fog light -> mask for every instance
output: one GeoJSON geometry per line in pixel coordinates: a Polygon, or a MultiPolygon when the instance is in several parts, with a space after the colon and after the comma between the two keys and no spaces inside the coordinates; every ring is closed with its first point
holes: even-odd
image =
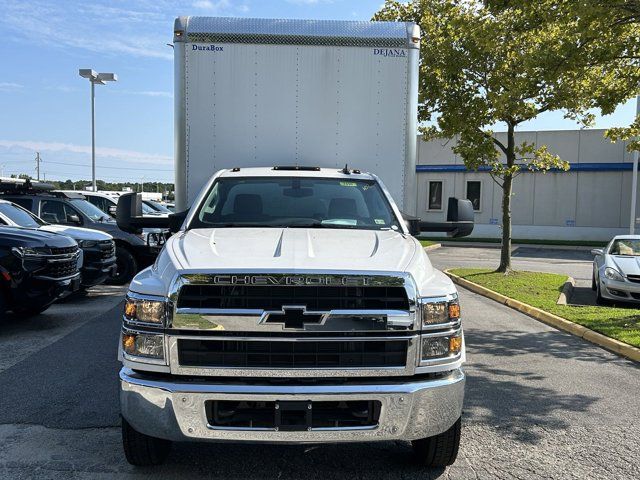
{"type": "Polygon", "coordinates": [[[164,359],[164,340],[163,335],[154,334],[132,333],[123,333],[122,338],[122,344],[123,350],[126,354],[134,356],[164,359]]]}

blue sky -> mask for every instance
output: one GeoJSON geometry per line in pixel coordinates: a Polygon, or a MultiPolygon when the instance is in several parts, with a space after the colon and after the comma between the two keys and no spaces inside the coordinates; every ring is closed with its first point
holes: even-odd
{"type": "MultiPolygon", "coordinates": [[[[180,15],[204,15],[330,19],[369,19],[384,1],[378,0],[95,0],[27,1],[0,0],[0,33],[4,41],[0,45],[0,174],[35,173],[35,152],[39,151],[42,157],[41,174],[50,179],[90,179],[90,138],[89,83],[77,75],[78,67],[117,73],[119,82],[96,87],[97,178],[115,181],[172,181],[173,129],[173,73],[171,48],[166,45],[172,40],[173,19],[180,15]]],[[[528,130],[575,129],[575,124],[563,119],[561,114],[551,112],[522,127],[528,130]]],[[[635,111],[635,101],[618,108],[614,115],[598,119],[596,128],[630,124],[635,111]]]]}

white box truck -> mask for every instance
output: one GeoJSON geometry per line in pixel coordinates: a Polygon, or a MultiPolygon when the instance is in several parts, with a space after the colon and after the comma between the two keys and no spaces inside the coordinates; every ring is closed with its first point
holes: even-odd
{"type": "Polygon", "coordinates": [[[130,284],[122,317],[120,391],[124,451],[130,464],[145,465],[163,462],[173,441],[231,441],[306,443],[410,440],[420,460],[429,467],[453,464],[458,451],[465,378],[461,368],[465,355],[460,307],[455,286],[447,276],[433,268],[415,233],[426,230],[465,235],[473,228],[471,203],[450,198],[448,223],[430,224],[403,217],[402,210],[413,212],[419,29],[412,23],[283,20],[183,17],[175,21],[176,193],[178,212],[165,219],[142,217],[139,195],[127,194],[119,199],[117,217],[120,228],[135,230],[145,226],[170,227],[173,232],[154,265],[137,275],[130,284]]]}

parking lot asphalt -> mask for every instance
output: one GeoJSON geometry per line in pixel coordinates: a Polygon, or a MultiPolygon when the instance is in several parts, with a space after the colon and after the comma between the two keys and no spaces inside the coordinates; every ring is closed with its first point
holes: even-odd
{"type": "MultiPolygon", "coordinates": [[[[640,367],[577,338],[558,331],[478,295],[462,290],[461,297],[468,354],[467,384],[460,455],[455,465],[445,470],[424,471],[413,462],[409,444],[400,441],[351,445],[291,446],[220,444],[175,444],[167,463],[159,467],[139,469],[126,464],[121,448],[119,427],[116,346],[120,324],[121,294],[114,293],[109,296],[111,308],[92,318],[78,318],[60,334],[56,326],[49,331],[54,339],[33,348],[15,341],[10,345],[20,359],[0,373],[0,478],[102,479],[113,478],[346,479],[371,478],[521,478],[640,478],[640,410],[636,404],[640,394],[640,367]]],[[[435,263],[448,260],[446,254],[430,255],[435,263]]],[[[6,350],[4,334],[0,333],[0,350],[6,350]]],[[[10,324],[16,336],[20,325],[10,324]]]]}

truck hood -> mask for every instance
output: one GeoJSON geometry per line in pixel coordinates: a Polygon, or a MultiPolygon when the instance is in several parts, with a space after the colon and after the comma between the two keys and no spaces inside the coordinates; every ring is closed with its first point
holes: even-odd
{"type": "Polygon", "coordinates": [[[200,229],[183,232],[171,238],[167,246],[171,251],[179,269],[197,273],[226,270],[231,271],[251,270],[260,271],[331,270],[397,272],[404,272],[416,251],[416,243],[402,234],[391,230],[310,229],[298,228],[220,228],[216,229],[200,229]]]}
{"type": "Polygon", "coordinates": [[[106,233],[96,230],[85,228],[50,224],[41,226],[38,230],[66,235],[76,240],[90,240],[99,241],[110,240],[114,237],[106,233]]]}
{"type": "Polygon", "coordinates": [[[58,234],[20,227],[6,226],[0,227],[0,245],[13,246],[38,247],[46,246],[47,247],[61,248],[70,247],[77,245],[74,240],[66,236],[58,234]]]}

